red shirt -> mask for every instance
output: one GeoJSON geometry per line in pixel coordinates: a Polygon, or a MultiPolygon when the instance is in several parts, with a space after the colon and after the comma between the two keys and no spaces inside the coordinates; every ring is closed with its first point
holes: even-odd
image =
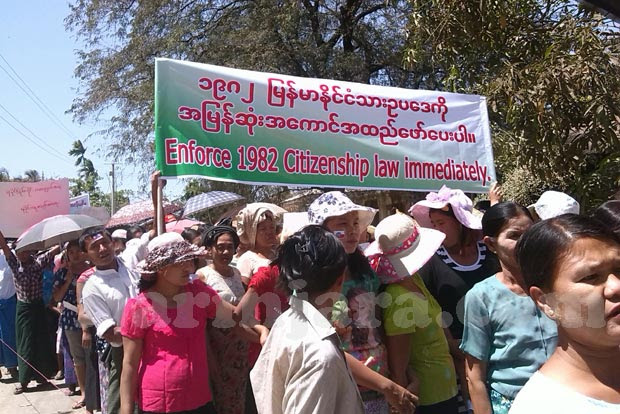
{"type": "Polygon", "coordinates": [[[136,399],[141,410],[153,412],[168,412],[189,411],[200,407],[211,401],[205,330],[207,319],[215,319],[217,305],[222,301],[215,291],[197,279],[186,286],[187,297],[174,308],[168,308],[165,299],[154,301],[156,292],[144,292],[128,301],[124,311],[121,326],[121,334],[126,337],[143,340],[142,351],[138,373],[138,386],[136,399]]]}
{"type": "Polygon", "coordinates": [[[277,289],[276,285],[279,277],[279,270],[277,265],[266,267],[262,267],[258,269],[251,279],[248,287],[253,289],[259,297],[259,301],[255,308],[255,318],[262,324],[271,327],[278,316],[289,308],[288,299],[285,293],[277,289]]]}

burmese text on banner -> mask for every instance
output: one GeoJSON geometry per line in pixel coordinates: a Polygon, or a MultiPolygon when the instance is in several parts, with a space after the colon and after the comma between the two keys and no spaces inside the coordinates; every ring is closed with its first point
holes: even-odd
{"type": "Polygon", "coordinates": [[[46,218],[57,215],[69,213],[69,198],[68,179],[64,179],[35,182],[0,182],[0,229],[5,237],[17,238],[27,229],[31,226],[46,218]]]}
{"type": "Polygon", "coordinates": [[[436,190],[443,184],[469,192],[486,192],[495,175],[485,97],[480,96],[387,87],[321,79],[303,78],[249,71],[167,59],[157,59],[155,78],[155,134],[157,166],[165,177],[203,176],[218,180],[261,184],[411,190],[436,190]]]}

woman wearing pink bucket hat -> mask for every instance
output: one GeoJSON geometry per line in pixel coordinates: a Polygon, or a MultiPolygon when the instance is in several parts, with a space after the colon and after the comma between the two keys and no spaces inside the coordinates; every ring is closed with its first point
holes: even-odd
{"type": "MultiPolygon", "coordinates": [[[[430,192],[425,199],[412,206],[409,212],[421,226],[437,229],[447,236],[433,257],[420,271],[420,275],[428,289],[448,315],[444,321],[447,325],[453,339],[450,344],[459,378],[459,387],[464,401],[469,398],[465,374],[465,355],[458,349],[463,333],[464,297],[475,284],[497,273],[501,268],[495,255],[489,251],[482,241],[482,230],[481,218],[472,207],[472,201],[463,191],[443,186],[438,192],[430,192]]],[[[459,405],[464,406],[465,402],[459,397],[459,405]]]]}
{"type": "Polygon", "coordinates": [[[500,267],[496,256],[489,251],[481,239],[481,218],[474,212],[471,199],[461,191],[444,186],[436,193],[430,192],[425,199],[413,205],[409,212],[421,226],[435,229],[445,234],[445,239],[431,262],[421,272],[423,279],[444,310],[452,316],[451,334],[458,339],[462,337],[462,306],[457,310],[457,304],[474,285],[499,271],[500,267]]]}
{"type": "Polygon", "coordinates": [[[385,292],[388,296],[388,305],[383,312],[383,325],[387,337],[388,359],[391,379],[418,395],[420,404],[415,413],[442,414],[454,414],[458,413],[456,374],[449,347],[441,322],[441,308],[426,287],[417,272],[433,255],[446,236],[437,230],[421,228],[409,216],[398,213],[384,219],[376,226],[375,235],[376,239],[365,252],[369,258],[371,265],[383,283],[387,285],[385,292]]]}

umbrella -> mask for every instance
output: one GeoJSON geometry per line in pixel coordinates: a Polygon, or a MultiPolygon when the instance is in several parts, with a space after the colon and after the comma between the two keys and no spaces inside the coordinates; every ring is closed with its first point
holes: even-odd
{"type": "Polygon", "coordinates": [[[181,233],[187,228],[197,225],[203,224],[202,222],[194,220],[186,219],[180,219],[182,220],[173,221],[166,223],[166,232],[174,232],[181,233]]]}
{"type": "MultiPolygon", "coordinates": [[[[155,213],[151,200],[146,200],[125,206],[120,209],[111,217],[106,226],[107,227],[114,227],[124,225],[130,225],[150,218],[154,218],[155,213]]],[[[168,214],[180,209],[181,207],[175,204],[165,201],[164,201],[163,206],[164,214],[168,214]]]]}
{"type": "Polygon", "coordinates": [[[17,242],[16,250],[40,250],[68,241],[77,239],[87,229],[104,225],[104,223],[90,216],[78,214],[70,214],[68,215],[57,215],[43,220],[32,226],[21,235],[17,242]]]}
{"type": "Polygon", "coordinates": [[[182,216],[185,217],[191,214],[214,207],[231,203],[245,199],[240,195],[234,193],[222,191],[210,191],[212,192],[203,193],[190,198],[187,202],[182,216]]]}
{"type": "Polygon", "coordinates": [[[108,211],[105,207],[97,207],[90,206],[86,207],[82,207],[76,208],[72,214],[80,214],[89,216],[99,220],[104,223],[105,223],[110,219],[110,215],[108,211]]]}

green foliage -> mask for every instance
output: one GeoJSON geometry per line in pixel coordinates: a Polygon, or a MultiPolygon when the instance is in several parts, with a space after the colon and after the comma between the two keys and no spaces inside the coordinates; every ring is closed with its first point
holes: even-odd
{"type": "MultiPolygon", "coordinates": [[[[80,167],[78,179],[70,179],[70,192],[73,197],[83,194],[89,194],[90,204],[95,207],[104,207],[111,212],[111,197],[100,190],[98,183],[100,177],[90,159],[86,158],[86,149],[80,140],[73,142],[73,148],[69,151],[69,155],[76,157],[76,161],[75,165],[80,167]]],[[[124,190],[120,190],[115,192],[115,204],[117,209],[129,203],[129,196],[132,191],[124,190]]]]}
{"type": "Polygon", "coordinates": [[[0,167],[0,182],[3,182],[10,181],[11,178],[9,172],[6,168],[2,167],[0,167]]]}
{"type": "Polygon", "coordinates": [[[40,172],[36,170],[27,170],[24,172],[24,176],[11,176],[8,170],[4,167],[0,167],[0,182],[34,182],[41,181],[43,178],[40,172]]]}
{"type": "Polygon", "coordinates": [[[430,1],[415,1],[406,61],[413,68],[432,68],[426,86],[468,93],[487,95],[492,126],[497,169],[511,180],[506,183],[519,198],[533,189],[538,193],[552,187],[575,194],[587,210],[610,197],[620,185],[620,61],[620,34],[614,23],[588,10],[580,9],[572,2],[556,0],[494,0],[449,2],[434,0],[430,1]]]}
{"type": "MultiPolygon", "coordinates": [[[[551,188],[562,189],[575,195],[586,210],[609,197],[620,187],[620,31],[617,24],[570,0],[300,0],[296,2],[268,0],[206,0],[198,1],[158,0],[138,2],[130,0],[75,0],[65,24],[87,45],[79,53],[80,63],[75,72],[82,85],[70,111],[78,121],[104,116],[110,107],[117,113],[100,134],[106,137],[108,155],[132,165],[152,165],[154,58],[160,56],[299,76],[331,78],[386,85],[481,94],[487,96],[497,168],[518,197],[551,188]],[[525,174],[538,180],[524,180],[525,174]]],[[[277,189],[235,189],[224,182],[221,188],[247,195],[252,200],[279,193],[277,189]]],[[[186,195],[203,190],[202,184],[190,184],[186,195]]],[[[216,189],[210,182],[205,188],[216,189]]]]}
{"type": "Polygon", "coordinates": [[[406,0],[302,0],[298,1],[264,0],[209,0],[197,1],[159,0],[138,2],[127,0],[75,0],[71,6],[71,12],[65,21],[67,28],[74,31],[86,47],[78,53],[80,62],[75,73],[82,85],[71,109],[76,121],[103,116],[107,108],[114,108],[118,114],[111,119],[108,128],[98,133],[106,138],[108,155],[129,164],[152,165],[153,156],[150,144],[153,138],[154,57],[167,57],[239,68],[310,77],[321,77],[404,86],[409,85],[409,73],[403,70],[401,50],[406,40],[405,26],[412,7],[406,0]]]}
{"type": "Polygon", "coordinates": [[[24,181],[33,182],[41,181],[41,174],[36,170],[26,170],[24,174],[24,181]]]}

